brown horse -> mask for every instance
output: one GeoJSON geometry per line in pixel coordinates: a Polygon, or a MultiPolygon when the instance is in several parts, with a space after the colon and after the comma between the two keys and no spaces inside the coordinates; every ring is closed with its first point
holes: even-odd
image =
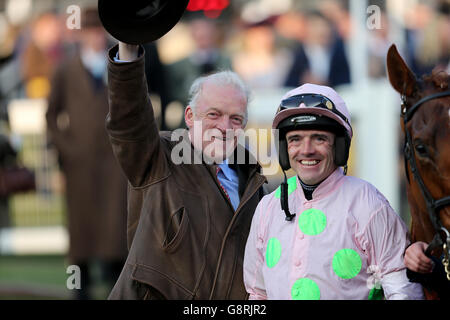
{"type": "MultiPolygon", "coordinates": [[[[448,255],[450,222],[450,92],[449,88],[450,76],[443,70],[434,69],[431,75],[427,75],[418,80],[397,51],[393,44],[388,51],[387,60],[387,69],[390,82],[396,91],[400,93],[402,98],[401,114],[402,114],[401,126],[405,139],[404,149],[405,153],[405,169],[408,182],[406,190],[411,212],[411,240],[431,243],[425,253],[439,256],[443,253],[448,255]]],[[[426,292],[428,298],[433,296],[426,292]]]]}

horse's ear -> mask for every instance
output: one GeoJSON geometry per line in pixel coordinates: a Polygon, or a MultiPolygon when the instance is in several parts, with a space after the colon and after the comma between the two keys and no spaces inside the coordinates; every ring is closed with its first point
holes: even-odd
{"type": "Polygon", "coordinates": [[[395,45],[396,44],[392,44],[388,51],[387,56],[387,71],[390,83],[396,91],[403,95],[407,96],[411,96],[415,90],[417,85],[417,81],[415,76],[413,72],[409,69],[407,65],[400,55],[395,45]]]}

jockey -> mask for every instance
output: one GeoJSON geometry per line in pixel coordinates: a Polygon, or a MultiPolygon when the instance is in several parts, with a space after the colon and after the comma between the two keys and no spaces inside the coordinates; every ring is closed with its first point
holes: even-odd
{"type": "Polygon", "coordinates": [[[279,134],[279,161],[283,172],[292,168],[296,174],[287,180],[276,190],[262,199],[255,212],[246,246],[244,261],[244,282],[251,299],[291,299],[295,300],[340,299],[423,299],[422,286],[408,281],[402,255],[409,242],[405,225],[382,194],[371,184],[363,180],[346,175],[350,144],[353,135],[350,116],[344,101],[332,88],[311,84],[305,84],[289,92],[283,97],[272,126],[279,134]]]}

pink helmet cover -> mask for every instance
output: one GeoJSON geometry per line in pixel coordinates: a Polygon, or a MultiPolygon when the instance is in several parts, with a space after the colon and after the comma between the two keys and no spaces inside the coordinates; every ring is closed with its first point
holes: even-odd
{"type": "Polygon", "coordinates": [[[325,96],[333,102],[337,110],[343,114],[348,119],[349,123],[345,122],[341,117],[330,110],[316,107],[307,107],[303,104],[300,104],[298,108],[294,108],[286,109],[276,114],[275,119],[274,117],[272,128],[276,129],[279,123],[290,116],[298,114],[316,114],[328,117],[336,121],[346,129],[350,138],[352,137],[353,133],[351,126],[351,117],[345,102],[338,94],[335,90],[327,86],[325,86],[307,83],[290,91],[283,96],[282,100],[283,100],[296,95],[307,94],[319,94],[325,96]]]}

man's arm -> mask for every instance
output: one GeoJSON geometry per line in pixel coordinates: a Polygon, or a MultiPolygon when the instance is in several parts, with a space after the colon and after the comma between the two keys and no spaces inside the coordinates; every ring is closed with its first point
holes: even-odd
{"type": "Polygon", "coordinates": [[[119,42],[119,52],[118,50],[119,56],[119,60],[126,62],[131,62],[135,60],[137,60],[139,47],[138,45],[133,45],[124,43],[120,41],[119,42]]]}
{"type": "Polygon", "coordinates": [[[119,45],[109,50],[108,82],[109,113],[106,120],[106,126],[115,155],[132,186],[139,187],[168,175],[168,168],[164,154],[161,150],[161,144],[158,130],[148,92],[144,64],[144,49],[140,47],[119,42],[119,45]],[[119,59],[123,62],[117,62],[117,52],[119,59]]]}
{"type": "Polygon", "coordinates": [[[422,273],[432,273],[434,264],[432,260],[425,255],[425,251],[428,245],[424,242],[419,241],[412,244],[406,249],[404,258],[404,262],[407,268],[415,272],[422,273]]]}
{"type": "Polygon", "coordinates": [[[261,240],[258,235],[258,230],[260,226],[260,220],[259,220],[261,208],[261,202],[260,202],[253,217],[250,232],[247,240],[244,257],[244,282],[246,290],[249,294],[249,300],[267,300],[267,295],[265,289],[264,281],[262,273],[262,268],[264,264],[264,257],[262,251],[263,250],[261,240]]]}
{"type": "Polygon", "coordinates": [[[369,256],[369,261],[370,265],[377,266],[379,271],[377,277],[381,278],[381,284],[386,299],[390,300],[407,299],[424,299],[422,288],[420,284],[409,282],[406,273],[406,268],[403,262],[403,254],[408,242],[407,231],[406,226],[390,206],[385,205],[372,215],[364,233],[364,246],[365,250],[369,256]]]}
{"type": "Polygon", "coordinates": [[[450,292],[450,281],[447,280],[447,276],[443,265],[441,261],[442,257],[438,258],[433,256],[429,257],[425,256],[425,251],[429,244],[419,241],[412,244],[406,249],[404,261],[407,268],[408,268],[407,275],[410,281],[419,283],[426,289],[437,293],[440,299],[444,300],[449,298],[450,292]]]}

